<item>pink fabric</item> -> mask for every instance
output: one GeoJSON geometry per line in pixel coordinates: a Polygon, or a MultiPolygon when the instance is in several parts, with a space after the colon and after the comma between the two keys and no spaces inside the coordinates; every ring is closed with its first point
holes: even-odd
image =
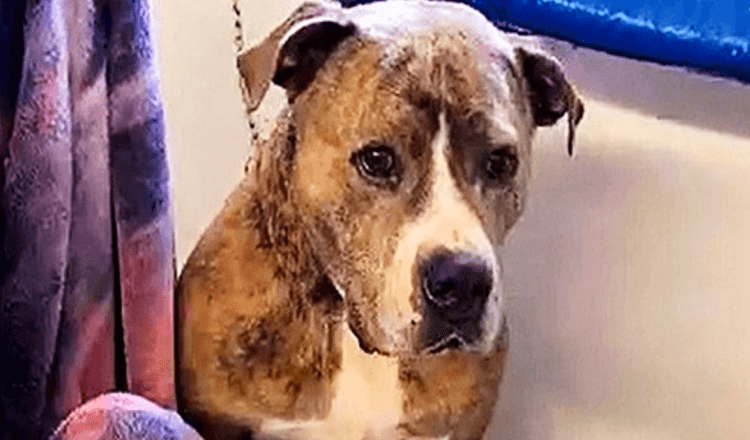
{"type": "Polygon", "coordinates": [[[170,228],[158,224],[129,235],[120,235],[120,259],[122,290],[122,319],[124,332],[129,391],[145,396],[167,407],[176,408],[174,381],[174,367],[173,288],[174,270],[171,264],[172,254],[172,238],[170,228]]]}
{"type": "Polygon", "coordinates": [[[142,397],[125,393],[110,393],[99,397],[78,408],[66,418],[49,439],[52,440],[202,440],[199,434],[191,427],[185,423],[177,413],[164,409],[142,397]]]}

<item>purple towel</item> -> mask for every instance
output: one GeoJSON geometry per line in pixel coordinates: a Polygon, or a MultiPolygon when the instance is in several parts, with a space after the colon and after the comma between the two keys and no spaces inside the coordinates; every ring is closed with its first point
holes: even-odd
{"type": "Polygon", "coordinates": [[[0,146],[2,191],[0,195],[0,440],[44,438],[77,405],[108,390],[127,389],[168,407],[174,407],[172,294],[174,277],[173,240],[167,151],[164,142],[164,121],[148,0],[0,0],[0,146]]]}

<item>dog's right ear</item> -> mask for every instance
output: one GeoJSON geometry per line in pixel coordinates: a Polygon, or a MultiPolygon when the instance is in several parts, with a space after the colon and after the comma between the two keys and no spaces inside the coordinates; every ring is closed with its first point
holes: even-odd
{"type": "Polygon", "coordinates": [[[336,4],[320,3],[305,3],[295,10],[289,18],[258,45],[240,55],[237,60],[237,65],[244,87],[244,98],[250,111],[257,109],[272,81],[286,90],[290,100],[305,89],[314,78],[317,72],[341,41],[354,34],[355,28],[353,24],[345,20],[341,7],[336,4]]]}
{"type": "Polygon", "coordinates": [[[553,57],[541,51],[521,46],[516,48],[516,53],[529,86],[529,96],[535,123],[539,126],[548,126],[553,124],[564,115],[568,113],[568,141],[567,146],[568,154],[572,156],[575,131],[583,116],[584,110],[584,104],[575,89],[569,82],[564,73],[562,65],[553,57]]]}

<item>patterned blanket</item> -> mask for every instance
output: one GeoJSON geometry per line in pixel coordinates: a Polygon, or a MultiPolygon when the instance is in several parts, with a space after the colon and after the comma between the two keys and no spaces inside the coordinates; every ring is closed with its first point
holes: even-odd
{"type": "Polygon", "coordinates": [[[0,195],[0,440],[46,438],[63,418],[82,403],[110,389],[130,390],[166,407],[174,407],[172,297],[174,274],[173,241],[167,150],[164,141],[164,119],[148,0],[0,0],[0,147],[2,191],[0,195]]]}

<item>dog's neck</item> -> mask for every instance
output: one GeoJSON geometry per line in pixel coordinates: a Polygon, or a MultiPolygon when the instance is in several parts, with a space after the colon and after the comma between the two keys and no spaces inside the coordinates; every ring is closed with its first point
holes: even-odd
{"type": "Polygon", "coordinates": [[[324,314],[327,318],[339,320],[343,315],[343,301],[336,289],[326,275],[306,236],[290,182],[297,141],[293,116],[289,110],[279,121],[271,136],[256,147],[257,155],[250,164],[246,178],[254,185],[246,213],[257,234],[257,243],[253,243],[258,251],[275,259],[272,266],[273,276],[277,280],[276,293],[287,297],[289,302],[300,308],[300,314],[295,319],[306,321],[311,319],[301,311],[312,309],[324,314]]]}
{"type": "MultiPolygon", "coordinates": [[[[236,407],[241,410],[238,414],[268,414],[280,417],[316,417],[329,411],[331,383],[341,364],[341,333],[343,325],[343,302],[333,286],[324,274],[305,237],[288,183],[295,146],[294,129],[290,118],[283,118],[272,136],[257,148],[244,179],[227,201],[221,213],[209,227],[185,266],[178,289],[183,292],[180,301],[191,306],[193,325],[202,330],[183,347],[181,366],[186,369],[182,377],[189,377],[207,362],[216,364],[211,373],[224,391],[205,396],[213,409],[236,407]],[[226,315],[216,308],[200,306],[214,301],[225,302],[226,315]]],[[[184,380],[180,385],[182,397],[201,393],[199,381],[184,380]]],[[[240,423],[254,424],[251,419],[240,423]]]]}
{"type": "MultiPolygon", "coordinates": [[[[246,179],[254,182],[253,197],[248,213],[259,238],[258,248],[272,250],[273,254],[279,258],[277,269],[282,277],[305,282],[317,282],[321,275],[320,267],[313,255],[307,239],[304,235],[299,214],[290,185],[293,160],[296,153],[296,130],[291,114],[287,113],[277,124],[270,137],[255,148],[256,155],[248,166],[246,179]]],[[[308,290],[312,286],[302,285],[299,290],[308,290]]]]}

